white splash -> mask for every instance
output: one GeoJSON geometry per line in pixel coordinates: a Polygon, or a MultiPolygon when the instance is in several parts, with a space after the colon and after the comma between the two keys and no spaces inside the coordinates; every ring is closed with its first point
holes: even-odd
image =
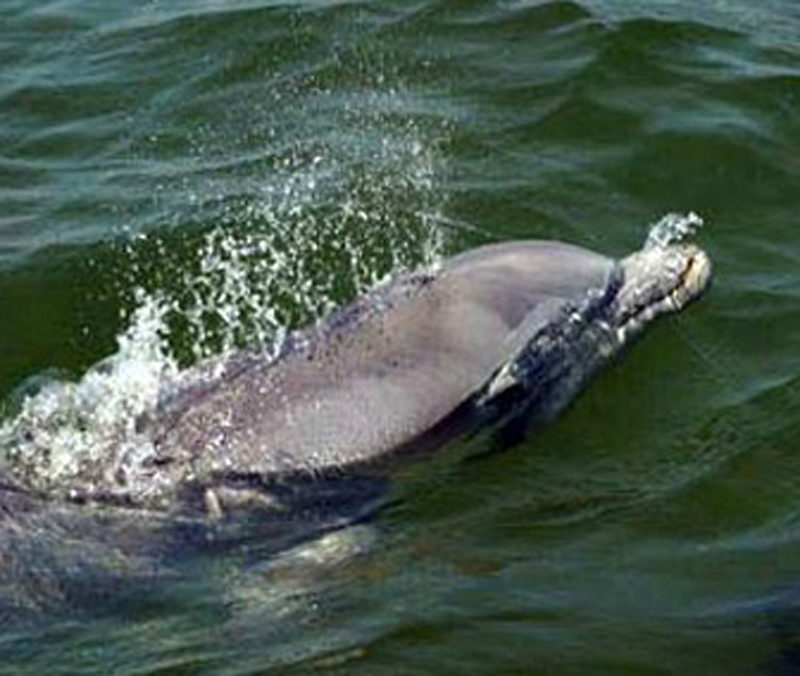
{"type": "Polygon", "coordinates": [[[0,450],[14,474],[36,488],[46,490],[74,477],[81,477],[80,489],[91,490],[100,485],[125,483],[125,476],[104,476],[108,472],[114,472],[134,458],[147,455],[151,449],[146,440],[138,438],[135,421],[154,410],[161,391],[178,373],[177,365],[170,356],[162,332],[166,307],[156,299],[138,290],[139,306],[132,315],[129,327],[118,338],[118,351],[88,371],[79,382],[56,380],[46,384],[37,393],[25,397],[18,415],[0,427],[0,450]]]}
{"type": "Polygon", "coordinates": [[[643,249],[662,248],[694,235],[703,226],[704,222],[702,218],[693,211],[688,214],[668,213],[651,227],[643,249]]]}
{"type": "Polygon", "coordinates": [[[126,329],[118,336],[118,350],[76,381],[52,380],[24,397],[17,413],[0,427],[0,467],[29,486],[55,492],[146,494],[155,490],[144,461],[153,453],[152,441],[142,433],[136,423],[153,415],[166,394],[213,376],[213,370],[190,368],[197,362],[227,355],[243,347],[259,346],[268,355],[290,328],[314,320],[399,269],[434,263],[441,255],[445,240],[435,218],[442,203],[434,181],[435,150],[424,143],[412,125],[398,133],[391,129],[378,144],[367,145],[353,136],[353,147],[319,149],[312,154],[298,150],[242,197],[215,193],[208,206],[196,202],[206,220],[214,212],[216,225],[177,253],[156,234],[132,236],[127,249],[131,279],[122,279],[121,284],[133,289],[126,329]]]}

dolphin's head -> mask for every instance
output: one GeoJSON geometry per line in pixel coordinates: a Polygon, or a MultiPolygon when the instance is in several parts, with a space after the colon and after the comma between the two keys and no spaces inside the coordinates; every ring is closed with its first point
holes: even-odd
{"type": "Polygon", "coordinates": [[[694,244],[677,242],[663,245],[645,247],[621,260],[618,265],[622,273],[619,288],[614,298],[611,316],[612,322],[620,342],[624,343],[634,335],[638,334],[651,320],[662,314],[677,312],[701,295],[710,283],[712,270],[711,262],[705,252],[694,244]]]}

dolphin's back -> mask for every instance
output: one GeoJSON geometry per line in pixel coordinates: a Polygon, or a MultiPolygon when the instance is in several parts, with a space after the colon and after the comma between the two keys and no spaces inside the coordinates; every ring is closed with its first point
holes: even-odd
{"type": "Polygon", "coordinates": [[[454,258],[435,271],[404,275],[364,296],[306,332],[299,333],[282,356],[271,362],[254,360],[196,394],[179,394],[166,404],[156,442],[159,463],[199,479],[227,473],[275,474],[319,471],[363,462],[403,447],[441,421],[474,393],[540,329],[553,321],[566,303],[605,292],[615,267],[613,259],[562,243],[528,241],[486,246],[454,258]]]}

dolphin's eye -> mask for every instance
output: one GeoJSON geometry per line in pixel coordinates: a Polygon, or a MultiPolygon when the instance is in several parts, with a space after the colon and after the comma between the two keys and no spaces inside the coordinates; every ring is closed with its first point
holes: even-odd
{"type": "Polygon", "coordinates": [[[174,462],[175,458],[171,456],[152,456],[148,458],[144,461],[145,466],[152,467],[162,467],[170,464],[174,462]]]}

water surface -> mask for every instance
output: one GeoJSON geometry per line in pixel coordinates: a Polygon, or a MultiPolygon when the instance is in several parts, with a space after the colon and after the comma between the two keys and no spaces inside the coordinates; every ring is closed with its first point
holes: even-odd
{"type": "Polygon", "coordinates": [[[559,238],[619,256],[640,245],[652,223],[668,211],[698,211],[708,224],[699,238],[716,263],[716,285],[704,300],[681,316],[662,322],[597,380],[558,421],[513,449],[463,462],[457,452],[401,478],[377,517],[378,541],[309,587],[296,588],[254,571],[244,552],[207,562],[160,607],[10,630],[0,639],[3,672],[240,673],[335,671],[346,673],[738,674],[789,673],[797,667],[800,469],[796,440],[800,410],[800,238],[800,7],[790,0],[624,1],[221,2],[209,0],[123,4],[72,0],[36,3],[4,0],[0,8],[0,388],[7,421],[44,380],[75,381],[99,360],[117,353],[116,369],[64,418],[46,420],[63,453],[90,448],[110,396],[120,421],[145,380],[134,379],[240,346],[269,342],[349,299],[393,270],[419,265],[484,242],[520,238],[559,238]],[[78,436],[69,414],[90,420],[78,436]]]}

